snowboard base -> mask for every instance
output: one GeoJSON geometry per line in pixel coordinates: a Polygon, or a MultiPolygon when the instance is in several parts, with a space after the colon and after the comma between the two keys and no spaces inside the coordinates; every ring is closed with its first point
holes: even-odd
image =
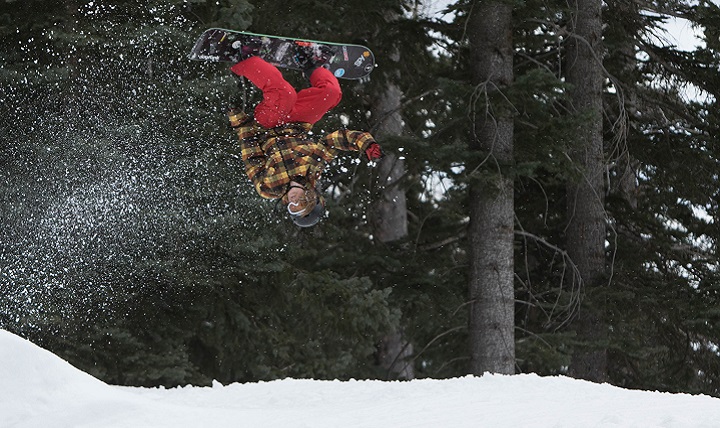
{"type": "Polygon", "coordinates": [[[241,59],[240,48],[244,45],[260,46],[256,55],[276,66],[285,69],[299,70],[303,69],[299,60],[301,53],[306,47],[315,45],[323,47],[331,55],[324,67],[328,68],[337,78],[356,80],[368,77],[375,67],[375,59],[373,53],[365,46],[354,44],[343,44],[265,35],[217,28],[212,28],[205,31],[197,40],[188,57],[192,60],[201,61],[237,63],[241,59]]]}

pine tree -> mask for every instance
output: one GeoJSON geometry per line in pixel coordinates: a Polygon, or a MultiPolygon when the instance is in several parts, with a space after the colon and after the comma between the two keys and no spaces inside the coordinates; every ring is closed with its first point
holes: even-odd
{"type": "MultiPolygon", "coordinates": [[[[583,124],[577,128],[570,155],[578,170],[578,177],[567,184],[567,217],[568,225],[566,233],[568,253],[571,260],[577,267],[581,286],[588,297],[606,282],[605,265],[605,242],[606,238],[604,196],[605,192],[603,176],[605,168],[603,144],[602,99],[602,65],[603,59],[602,37],[601,2],[594,0],[577,2],[577,10],[571,10],[567,21],[571,23],[568,43],[565,50],[567,83],[571,86],[571,113],[584,116],[583,124]]],[[[575,349],[569,372],[574,376],[600,382],[607,379],[607,358],[603,343],[607,334],[607,326],[602,313],[604,309],[601,300],[595,300],[592,305],[583,305],[573,323],[577,330],[579,340],[586,343],[575,349]]]]}
{"type": "Polygon", "coordinates": [[[473,125],[470,143],[471,149],[479,151],[484,158],[481,164],[467,166],[476,169],[469,188],[470,223],[468,231],[469,261],[470,327],[471,372],[478,375],[487,372],[515,373],[513,253],[514,226],[513,201],[513,181],[508,171],[513,162],[513,126],[512,109],[503,104],[503,91],[513,83],[512,7],[500,1],[478,5],[469,11],[469,39],[471,50],[472,81],[475,87],[473,110],[473,125]]]}
{"type": "Polygon", "coordinates": [[[617,77],[623,93],[631,94],[625,107],[630,119],[627,146],[635,168],[637,205],[629,203],[624,191],[611,194],[610,209],[616,212],[617,250],[616,281],[621,290],[611,296],[617,343],[610,349],[611,380],[624,385],[671,390],[700,390],[717,394],[706,374],[713,372],[718,360],[706,346],[698,346],[704,339],[687,339],[712,336],[713,316],[706,310],[714,305],[713,291],[716,280],[713,266],[717,261],[717,254],[703,242],[713,234],[705,216],[696,214],[712,206],[713,186],[717,179],[711,171],[716,163],[713,123],[707,115],[705,102],[687,99],[683,94],[684,85],[691,83],[707,91],[707,51],[685,52],[657,45],[658,38],[649,37],[668,16],[682,16],[702,24],[705,12],[718,11],[716,6],[692,8],[679,3],[649,5],[655,14],[641,14],[639,8],[619,11],[611,20],[609,47],[622,46],[619,41],[634,43],[643,54],[629,57],[616,47],[617,56],[611,49],[609,68],[617,77]],[[682,165],[693,165],[692,172],[682,165]],[[652,81],[662,83],[648,85],[652,81]]]}

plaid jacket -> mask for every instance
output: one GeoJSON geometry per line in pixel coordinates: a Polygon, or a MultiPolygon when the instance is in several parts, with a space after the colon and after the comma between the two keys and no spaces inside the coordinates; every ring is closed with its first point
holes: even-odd
{"type": "Polygon", "coordinates": [[[244,163],[246,172],[260,196],[270,199],[282,198],[289,188],[290,181],[294,181],[311,186],[315,185],[327,163],[339,155],[341,151],[362,151],[375,141],[371,134],[359,131],[343,130],[336,131],[316,141],[308,135],[313,125],[309,123],[291,123],[271,129],[264,128],[252,120],[242,112],[230,111],[227,116],[240,141],[240,155],[244,163]]]}

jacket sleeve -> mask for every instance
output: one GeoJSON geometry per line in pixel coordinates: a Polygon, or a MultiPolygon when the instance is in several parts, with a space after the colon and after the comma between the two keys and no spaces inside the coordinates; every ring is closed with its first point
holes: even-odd
{"type": "Polygon", "coordinates": [[[252,182],[257,191],[264,197],[272,197],[261,190],[263,181],[266,171],[266,157],[261,147],[261,140],[260,135],[262,134],[260,126],[244,113],[238,113],[231,111],[228,115],[231,127],[233,128],[239,139],[240,151],[240,156],[244,164],[246,173],[252,182]]]}
{"type": "Polygon", "coordinates": [[[335,156],[337,151],[363,151],[371,144],[376,141],[370,133],[361,131],[346,130],[342,129],[334,132],[324,137],[323,142],[335,156]]]}

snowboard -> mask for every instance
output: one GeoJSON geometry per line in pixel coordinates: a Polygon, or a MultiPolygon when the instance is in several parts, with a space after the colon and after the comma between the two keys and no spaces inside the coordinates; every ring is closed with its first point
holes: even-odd
{"type": "Polygon", "coordinates": [[[192,60],[203,61],[237,63],[240,59],[240,46],[253,43],[261,45],[257,55],[277,67],[295,70],[302,70],[299,61],[305,47],[321,47],[332,54],[325,66],[338,78],[355,80],[365,78],[372,72],[375,66],[375,60],[372,51],[365,46],[354,44],[344,44],[266,35],[216,28],[212,28],[205,31],[197,40],[188,57],[192,60]]]}

